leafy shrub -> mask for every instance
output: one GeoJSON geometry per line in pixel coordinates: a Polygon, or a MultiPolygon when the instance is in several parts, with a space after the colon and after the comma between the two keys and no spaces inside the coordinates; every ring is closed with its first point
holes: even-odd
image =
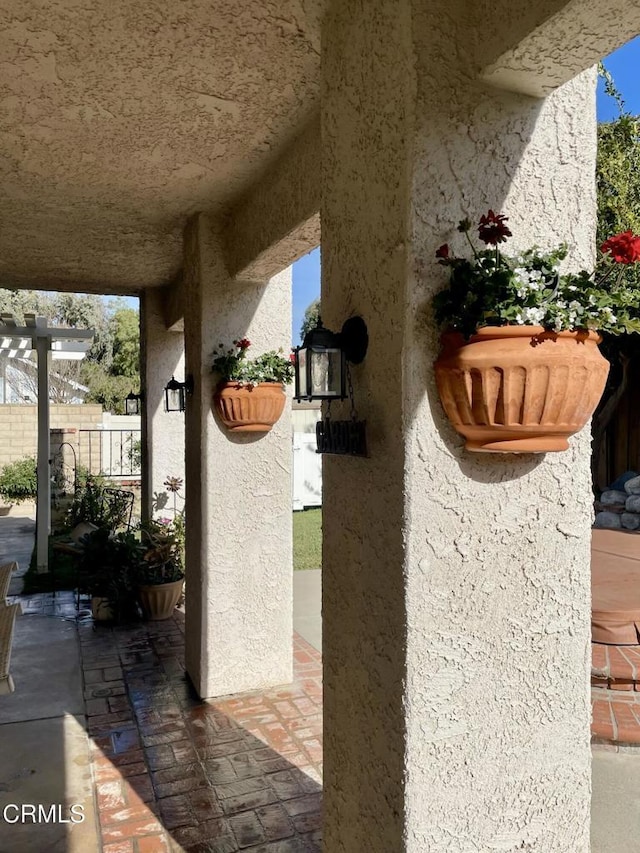
{"type": "Polygon", "coordinates": [[[5,465],[0,473],[0,495],[9,503],[19,503],[24,501],[35,500],[37,495],[37,475],[36,460],[29,456],[5,465]]]}

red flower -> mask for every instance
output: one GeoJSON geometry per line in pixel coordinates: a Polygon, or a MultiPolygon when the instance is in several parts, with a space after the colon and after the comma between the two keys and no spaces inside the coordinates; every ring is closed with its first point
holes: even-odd
{"type": "Polygon", "coordinates": [[[449,258],[449,248],[448,244],[443,244],[436,250],[435,257],[439,259],[448,260],[449,258]]]}
{"type": "Polygon", "coordinates": [[[602,244],[601,249],[603,253],[610,253],[610,255],[615,262],[626,264],[634,263],[640,260],[640,237],[633,234],[631,230],[627,231],[611,237],[602,244]]]}
{"type": "Polygon", "coordinates": [[[247,338],[243,338],[235,342],[236,347],[242,350],[246,350],[251,344],[251,343],[247,338]]]}
{"type": "Polygon", "coordinates": [[[292,364],[295,364],[296,362],[296,354],[295,352],[291,352],[289,355],[289,359],[292,364]]]}
{"type": "Polygon", "coordinates": [[[505,242],[508,237],[512,236],[512,232],[505,224],[508,218],[504,215],[494,213],[493,210],[489,210],[487,214],[481,217],[478,230],[480,240],[487,244],[497,246],[498,243],[505,242]]]}

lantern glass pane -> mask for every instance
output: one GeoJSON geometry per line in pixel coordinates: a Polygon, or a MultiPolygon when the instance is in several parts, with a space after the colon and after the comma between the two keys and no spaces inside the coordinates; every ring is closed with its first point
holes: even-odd
{"type": "Polygon", "coordinates": [[[341,397],[342,389],[342,353],[340,349],[328,349],[323,351],[311,352],[311,372],[312,394],[325,398],[341,397]]]}
{"type": "Polygon", "coordinates": [[[181,389],[169,389],[167,392],[167,407],[168,411],[181,411],[181,389]]]}
{"type": "Polygon", "coordinates": [[[307,374],[307,349],[300,349],[297,354],[298,389],[299,395],[301,398],[308,397],[307,374]]]}
{"type": "Polygon", "coordinates": [[[136,415],[139,413],[138,406],[138,398],[125,398],[125,411],[127,415],[136,415]]]}

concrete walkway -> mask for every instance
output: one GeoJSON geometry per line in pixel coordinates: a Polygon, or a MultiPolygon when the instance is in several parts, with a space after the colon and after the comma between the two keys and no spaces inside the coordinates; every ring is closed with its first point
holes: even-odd
{"type": "Polygon", "coordinates": [[[0,516],[0,565],[13,561],[18,562],[18,569],[13,575],[9,590],[10,595],[19,595],[23,585],[22,578],[27,571],[29,567],[35,540],[35,518],[29,512],[31,505],[24,507],[14,507],[9,516],[0,516]]]}
{"type": "Polygon", "coordinates": [[[293,620],[294,630],[316,649],[321,652],[322,648],[321,588],[321,570],[313,570],[297,571],[293,573],[293,596],[294,600],[293,613],[293,620]]]}
{"type": "MultiPolygon", "coordinates": [[[[0,814],[8,816],[0,825],[0,853],[37,850],[55,853],[89,853],[99,850],[98,834],[86,723],[80,656],[72,594],[61,593],[48,607],[30,603],[29,599],[22,600],[23,612],[16,622],[11,667],[16,685],[15,693],[0,697],[0,814]],[[19,814],[18,809],[32,805],[45,807],[46,817],[19,814]],[[73,817],[73,823],[70,806],[75,806],[73,817]],[[65,612],[72,621],[64,619],[65,612]]],[[[0,563],[16,560],[18,566],[9,589],[10,595],[17,595],[22,591],[23,577],[29,567],[35,536],[35,520],[17,506],[9,516],[0,517],[0,563]]]]}

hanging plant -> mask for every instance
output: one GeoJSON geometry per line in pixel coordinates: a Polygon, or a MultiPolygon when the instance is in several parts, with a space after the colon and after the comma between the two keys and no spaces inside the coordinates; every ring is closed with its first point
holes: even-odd
{"type": "Polygon", "coordinates": [[[253,359],[247,358],[247,351],[252,344],[246,337],[233,342],[233,347],[226,349],[223,343],[218,346],[219,351],[213,362],[213,371],[221,377],[213,397],[214,409],[227,430],[241,432],[268,432],[280,417],[284,409],[286,398],[284,386],[293,380],[294,366],[290,358],[284,355],[283,350],[267,352],[253,359]]]}
{"type": "Polygon", "coordinates": [[[488,248],[476,249],[470,237],[471,223],[467,218],[459,223],[458,231],[466,236],[472,251],[472,258],[458,258],[445,243],[436,252],[437,261],[450,269],[449,286],[434,298],[435,317],[445,328],[442,354],[434,366],[441,402],[455,429],[465,437],[467,449],[479,451],[543,452],[568,449],[567,437],[581,429],[594,412],[603,391],[610,366],[598,351],[599,331],[617,334],[640,331],[640,292],[629,286],[624,274],[625,266],[640,261],[640,238],[629,231],[613,236],[603,243],[597,272],[561,273],[561,264],[568,252],[565,244],[549,252],[533,247],[511,257],[498,248],[512,236],[506,216],[490,211],[479,220],[478,237],[488,248]]]}

